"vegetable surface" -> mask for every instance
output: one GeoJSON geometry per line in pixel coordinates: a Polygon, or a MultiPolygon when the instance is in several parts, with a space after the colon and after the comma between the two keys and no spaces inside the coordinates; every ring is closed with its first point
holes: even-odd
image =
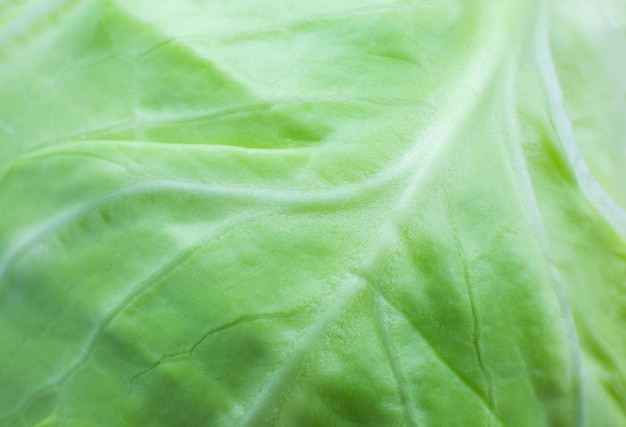
{"type": "Polygon", "coordinates": [[[196,1],[190,0],[0,0],[0,426],[491,426],[625,426],[626,418],[626,7],[622,0],[323,0],[312,2],[285,0],[196,1]]]}

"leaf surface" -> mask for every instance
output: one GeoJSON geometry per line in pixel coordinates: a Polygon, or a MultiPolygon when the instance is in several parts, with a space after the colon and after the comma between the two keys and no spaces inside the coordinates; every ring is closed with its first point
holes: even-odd
{"type": "Polygon", "coordinates": [[[626,319],[626,225],[623,159],[626,130],[624,87],[618,65],[604,67],[614,51],[623,65],[625,10],[617,1],[579,1],[571,8],[565,2],[431,1],[212,2],[24,1],[0,5],[0,236],[0,426],[387,425],[426,426],[620,426],[626,422],[626,340],[621,326],[626,319]],[[615,11],[610,25],[600,19],[605,7],[615,11]]]}

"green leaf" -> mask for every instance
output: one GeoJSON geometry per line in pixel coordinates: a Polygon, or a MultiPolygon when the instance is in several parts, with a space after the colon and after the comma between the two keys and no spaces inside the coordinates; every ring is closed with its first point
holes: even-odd
{"type": "Polygon", "coordinates": [[[626,60],[626,8],[618,0],[534,1],[328,1],[310,2],[251,0],[235,2],[74,0],[0,0],[0,401],[0,426],[387,426],[623,426],[626,422],[626,172],[626,82],[621,71],[626,60]]]}

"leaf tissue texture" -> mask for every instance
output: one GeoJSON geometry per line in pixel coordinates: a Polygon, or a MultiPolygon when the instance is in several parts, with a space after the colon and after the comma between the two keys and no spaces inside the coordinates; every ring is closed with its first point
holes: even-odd
{"type": "Polygon", "coordinates": [[[167,0],[0,0],[0,425],[4,427],[195,426],[553,426],[626,427],[626,5],[623,0],[249,0],[227,1],[167,0]]]}

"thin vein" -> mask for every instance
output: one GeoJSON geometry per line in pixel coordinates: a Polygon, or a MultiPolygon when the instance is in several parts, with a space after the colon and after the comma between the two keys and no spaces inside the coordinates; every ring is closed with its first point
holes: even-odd
{"type": "MultiPolygon", "coordinates": [[[[190,110],[186,112],[177,112],[177,114],[152,112],[148,114],[144,112],[131,120],[125,121],[119,121],[103,127],[55,138],[54,144],[58,145],[69,142],[99,139],[106,139],[109,134],[131,129],[137,124],[143,128],[194,123],[206,123],[238,116],[244,116],[264,112],[269,112],[278,107],[324,104],[351,105],[355,107],[405,107],[410,105],[411,100],[402,98],[386,99],[375,97],[359,97],[355,98],[337,97],[310,97],[304,98],[290,97],[279,99],[272,99],[260,102],[250,103],[241,105],[202,110],[190,110]]],[[[136,142],[148,142],[156,144],[166,144],[165,142],[138,137],[136,142]]],[[[182,141],[175,144],[182,146],[189,145],[212,145],[214,144],[186,143],[182,141]]],[[[49,142],[45,141],[34,145],[35,149],[47,146],[49,142]]],[[[272,151],[275,148],[264,148],[272,151]]]]}
{"type": "MultiPolygon", "coordinates": [[[[522,46],[518,46],[517,58],[508,65],[506,80],[507,82],[505,99],[510,100],[505,105],[504,111],[505,125],[509,138],[497,140],[497,146],[502,154],[502,158],[510,164],[510,179],[513,184],[520,207],[531,224],[537,225],[535,229],[547,266],[549,276],[560,308],[563,321],[568,332],[568,340],[575,377],[573,382],[574,398],[576,410],[576,426],[583,426],[584,410],[582,403],[581,372],[581,364],[577,336],[571,311],[566,297],[562,280],[553,259],[544,221],[540,211],[536,193],[532,183],[528,162],[522,151],[523,137],[515,103],[515,88],[523,85],[516,79],[516,72],[520,67],[520,50],[522,46]]],[[[534,24],[535,28],[535,33],[530,41],[533,45],[536,54],[537,38],[541,37],[542,27],[541,21],[545,18],[542,11],[534,24]]],[[[521,358],[528,371],[526,359],[521,358]]]]}
{"type": "Polygon", "coordinates": [[[424,341],[433,352],[433,353],[442,364],[474,395],[480,400],[486,410],[492,413],[493,416],[500,426],[505,426],[505,424],[498,414],[493,411],[488,401],[480,390],[465,378],[465,376],[455,368],[453,364],[448,361],[438,350],[436,346],[432,342],[422,331],[420,325],[416,322],[400,307],[393,301],[388,298],[382,290],[375,286],[371,287],[382,297],[384,301],[406,320],[407,322],[413,329],[424,341]]]}
{"type": "Polygon", "coordinates": [[[387,317],[385,313],[384,306],[385,302],[381,295],[377,292],[374,297],[375,301],[375,310],[378,327],[379,332],[386,355],[395,380],[406,423],[410,427],[416,427],[417,424],[414,418],[411,402],[406,381],[402,372],[400,361],[395,348],[390,337],[387,317]]]}
{"type": "Polygon", "coordinates": [[[182,350],[164,355],[157,360],[149,367],[139,372],[129,379],[131,384],[141,377],[158,367],[178,357],[193,354],[197,349],[201,345],[210,337],[218,333],[249,323],[253,322],[291,317],[305,309],[305,307],[297,307],[291,310],[287,311],[269,312],[243,316],[210,329],[205,332],[189,346],[182,350]]]}
{"type": "Polygon", "coordinates": [[[488,426],[493,426],[493,415],[496,411],[495,405],[493,381],[485,362],[481,344],[481,328],[475,299],[473,283],[471,277],[470,271],[466,261],[468,258],[465,252],[459,236],[460,231],[458,225],[452,217],[452,212],[450,200],[446,196],[446,202],[448,206],[447,213],[448,211],[449,221],[452,225],[453,237],[457,254],[457,258],[461,263],[463,279],[469,304],[472,321],[472,342],[475,350],[477,363],[485,379],[487,387],[487,399],[489,419],[488,426]]]}
{"type": "MultiPolygon", "coordinates": [[[[568,335],[569,350],[574,372],[573,385],[576,426],[583,426],[585,417],[583,401],[582,366],[579,343],[573,316],[566,294],[564,284],[555,265],[544,221],[539,206],[536,193],[533,187],[528,162],[521,149],[521,144],[511,143],[506,147],[500,144],[500,149],[505,151],[505,158],[510,160],[511,170],[515,172],[516,182],[520,183],[520,187],[516,190],[520,192],[519,199],[532,224],[539,224],[535,228],[546,261],[556,297],[568,335]]],[[[546,3],[544,4],[535,24],[533,46],[536,61],[541,71],[544,88],[548,92],[548,97],[553,97],[558,94],[550,86],[555,82],[549,83],[550,78],[556,78],[553,66],[550,71],[551,58],[548,43],[546,3]]],[[[506,106],[506,128],[512,133],[514,141],[521,141],[521,134],[519,121],[513,104],[509,102],[506,106]]],[[[513,89],[520,85],[510,76],[508,88],[508,99],[514,99],[513,89]]],[[[512,64],[508,74],[513,75],[516,64],[512,64]]]]}
{"type": "MultiPolygon", "coordinates": [[[[77,204],[57,214],[51,218],[20,233],[6,249],[0,265],[0,284],[3,283],[3,279],[16,262],[39,242],[96,209],[123,198],[158,192],[173,192],[193,194],[209,197],[224,197],[253,202],[263,202],[291,206],[304,203],[319,204],[331,203],[336,200],[325,199],[322,194],[308,193],[301,190],[292,192],[286,191],[262,190],[250,188],[230,187],[222,185],[207,185],[181,181],[167,180],[152,180],[126,188],[87,202],[77,204]]],[[[340,197],[345,197],[345,192],[341,192],[340,197]]]]}
{"type": "Polygon", "coordinates": [[[345,278],[344,284],[339,286],[340,289],[332,299],[328,307],[315,321],[305,336],[293,351],[286,363],[273,374],[270,381],[253,404],[240,425],[244,427],[253,427],[265,424],[270,416],[274,407],[289,384],[289,380],[293,377],[297,370],[309,354],[311,349],[319,339],[324,332],[346,309],[366,285],[365,281],[357,275],[351,274],[345,278]]]}

